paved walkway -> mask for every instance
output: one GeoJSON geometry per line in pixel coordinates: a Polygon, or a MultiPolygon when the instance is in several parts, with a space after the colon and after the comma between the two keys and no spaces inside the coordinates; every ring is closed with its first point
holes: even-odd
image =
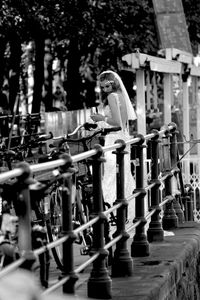
{"type": "MultiPolygon", "coordinates": [[[[89,255],[81,255],[80,252],[82,246],[78,245],[79,244],[74,244],[74,268],[76,268],[89,259],[89,255]]],[[[52,256],[51,260],[50,269],[50,273],[49,286],[51,286],[58,281],[58,279],[61,273],[59,269],[58,269],[52,256]]],[[[88,266],[83,272],[79,274],[79,279],[77,283],[77,286],[81,286],[88,279],[90,272],[92,266],[88,266]]],[[[61,292],[62,294],[62,289],[59,289],[59,293],[61,292]]]]}
{"type": "MultiPolygon", "coordinates": [[[[112,278],[112,299],[117,300],[125,300],[129,299],[134,300],[145,300],[150,299],[154,300],[158,299],[160,300],[165,299],[165,295],[168,293],[174,274],[172,273],[176,271],[176,280],[182,276],[181,270],[183,269],[182,265],[185,256],[186,257],[193,247],[198,250],[200,247],[200,224],[193,222],[188,222],[181,225],[179,229],[173,230],[173,235],[165,236],[164,241],[150,244],[150,256],[138,258],[133,258],[134,268],[133,276],[121,278],[112,278]]],[[[90,275],[91,268],[87,268],[80,276],[80,278],[77,283],[76,292],[78,299],[87,298],[87,281],[90,275]]],[[[77,266],[84,261],[89,257],[79,256],[79,246],[77,246],[75,252],[75,265],[77,266]]],[[[50,284],[57,278],[58,272],[54,271],[51,275],[50,284]]],[[[132,235],[128,242],[128,249],[130,249],[132,241],[132,235]]],[[[62,293],[61,288],[58,293],[62,293]]]]}

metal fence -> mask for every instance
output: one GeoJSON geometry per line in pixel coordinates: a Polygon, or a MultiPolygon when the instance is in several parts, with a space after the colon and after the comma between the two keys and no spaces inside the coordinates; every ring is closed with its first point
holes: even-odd
{"type": "Polygon", "coordinates": [[[75,294],[75,284],[78,279],[77,275],[89,265],[92,264],[92,270],[87,282],[87,291],[88,297],[105,299],[112,298],[112,280],[109,274],[107,262],[109,249],[115,245],[111,268],[112,277],[132,276],[133,272],[133,257],[149,256],[150,250],[149,243],[164,240],[164,230],[169,230],[177,227],[185,220],[192,220],[193,202],[191,201],[192,185],[194,181],[185,183],[182,176],[182,165],[179,160],[177,142],[176,124],[170,123],[159,131],[155,130],[145,136],[140,135],[127,141],[118,140],[115,144],[105,147],[95,146],[92,150],[71,156],[65,154],[57,160],[34,165],[30,165],[22,162],[16,169],[0,174],[0,183],[15,179],[17,183],[17,198],[20,204],[18,212],[19,221],[18,238],[18,243],[20,258],[0,271],[0,278],[7,275],[20,266],[30,269],[35,258],[44,252],[62,244],[63,266],[62,278],[56,283],[44,291],[45,295],[63,286],[63,293],[75,294]],[[35,250],[32,249],[31,232],[31,208],[29,187],[34,173],[51,170],[57,168],[65,177],[65,188],[62,195],[63,202],[62,209],[62,237],[55,241],[35,250]],[[73,227],[71,214],[72,208],[72,182],[73,164],[91,157],[93,180],[93,195],[94,209],[91,221],[75,229],[73,227]],[[112,207],[104,211],[101,182],[102,176],[103,153],[114,150],[116,157],[117,170],[116,174],[117,182],[116,201],[112,207]],[[93,227],[93,242],[90,256],[86,262],[75,268],[74,263],[74,242],[79,233],[91,226],[93,227]],[[125,149],[128,144],[131,148],[131,158],[135,168],[135,181],[136,187],[133,193],[126,198],[124,188],[125,171],[124,164],[125,149]],[[104,232],[105,220],[112,211],[116,214],[116,231],[109,242],[105,243],[104,232]],[[135,201],[135,210],[131,225],[126,223],[126,212],[131,201],[135,201]],[[134,228],[135,232],[130,250],[127,246],[129,234],[134,228]]]}

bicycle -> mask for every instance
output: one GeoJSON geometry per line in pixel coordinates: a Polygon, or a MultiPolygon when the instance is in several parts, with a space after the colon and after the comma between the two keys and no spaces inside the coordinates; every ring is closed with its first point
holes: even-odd
{"type": "MultiPolygon", "coordinates": [[[[77,169],[77,171],[73,176],[73,184],[72,188],[74,196],[72,197],[73,201],[73,208],[72,212],[74,228],[76,228],[84,224],[90,220],[90,216],[93,209],[92,192],[92,179],[91,162],[88,160],[83,160],[74,165],[77,169]]],[[[85,134],[85,130],[91,131],[98,126],[95,124],[85,123],[85,124],[78,126],[73,132],[66,136],[56,137],[52,139],[53,143],[50,144],[51,152],[45,157],[40,160],[40,162],[49,161],[53,159],[57,159],[61,153],[65,152],[70,153],[72,148],[72,154],[77,154],[80,150],[85,151],[90,150],[92,141],[94,144],[94,139],[96,136],[99,142],[103,145],[104,136],[111,132],[120,130],[120,127],[105,128],[99,129],[88,135],[85,134]],[[84,136],[73,139],[72,136],[78,133],[81,129],[84,129],[84,136]],[[74,149],[76,144],[79,149],[74,149]]],[[[61,199],[61,193],[62,187],[59,182],[56,183],[51,186],[46,201],[47,201],[47,214],[50,214],[50,219],[47,225],[47,229],[49,241],[52,241],[61,235],[61,218],[62,214],[61,199]]],[[[83,247],[80,249],[81,255],[88,255],[93,241],[92,232],[92,228],[89,228],[81,233],[76,241],[79,244],[83,244],[83,247]]],[[[52,252],[58,268],[62,270],[62,260],[59,254],[59,249],[54,248],[52,252]]],[[[115,223],[115,217],[111,214],[111,222],[115,223]]],[[[105,207],[110,205],[104,202],[105,207]]],[[[109,229],[107,225],[107,237],[109,229]]]]}
{"type": "MultiPolygon", "coordinates": [[[[17,242],[18,239],[17,234],[17,217],[19,214],[18,202],[17,197],[18,189],[16,180],[12,180],[8,182],[0,185],[1,211],[1,219],[0,217],[1,224],[0,245],[1,257],[0,262],[1,268],[6,266],[17,258],[19,257],[17,242]],[[15,220],[16,225],[15,231],[13,226],[7,225],[12,223],[12,220],[15,220]]],[[[52,137],[51,133],[47,135],[38,135],[33,139],[26,144],[18,146],[15,150],[8,150],[4,148],[1,149],[1,158],[4,159],[7,164],[8,169],[12,170],[13,166],[13,161],[23,161],[24,159],[21,151],[22,149],[26,150],[30,148],[30,146],[36,146],[52,137]]],[[[32,230],[32,243],[33,249],[46,245],[47,241],[47,236],[44,224],[39,224],[39,222],[36,224],[33,223],[32,230]]],[[[40,278],[41,283],[43,287],[48,288],[48,272],[50,261],[49,251],[46,251],[45,253],[39,256],[40,278]]],[[[39,203],[36,204],[35,198],[32,194],[31,198],[31,202],[32,210],[37,210],[39,203]]],[[[30,188],[31,193],[33,189],[30,188]]]]}
{"type": "MultiPolygon", "coordinates": [[[[43,243],[51,242],[59,237],[61,233],[61,226],[62,207],[61,194],[63,186],[63,174],[58,173],[58,170],[53,170],[51,178],[40,179],[36,178],[35,184],[30,185],[31,205],[34,216],[32,220],[33,226],[33,234],[34,240],[37,240],[37,236],[40,236],[39,240],[43,243]]],[[[92,182],[91,165],[88,159],[80,162],[84,167],[84,172],[77,172],[73,176],[74,183],[73,188],[75,192],[73,203],[73,218],[74,228],[78,227],[90,220],[90,215],[92,211],[92,182]]],[[[50,145],[51,151],[46,155],[41,156],[38,162],[53,160],[59,158],[60,154],[70,152],[69,143],[80,144],[81,142],[86,152],[91,146],[91,141],[93,141],[96,136],[99,138],[108,133],[120,129],[115,127],[97,130],[90,135],[74,139],[71,138],[72,135],[77,134],[80,129],[89,130],[94,129],[97,124],[91,124],[86,123],[77,127],[74,131],[66,137],[62,137],[52,138],[53,144],[50,145]]],[[[83,255],[89,254],[90,249],[93,241],[92,232],[92,228],[89,228],[81,233],[76,241],[77,243],[82,244],[81,253],[83,255]]],[[[43,268],[41,278],[44,277],[42,284],[47,287],[49,265],[44,262],[49,260],[49,255],[47,251],[46,258],[42,258],[41,264],[43,268]]],[[[58,268],[62,271],[63,267],[61,256],[59,252],[59,248],[53,248],[52,251],[53,256],[58,268]]],[[[12,203],[10,192],[12,190],[9,185],[2,187],[4,194],[8,193],[6,198],[10,207],[12,203]]],[[[33,144],[35,146],[43,140],[49,138],[49,135],[41,137],[33,143],[29,144],[30,148],[33,144]]],[[[34,246],[38,248],[40,244],[35,243],[34,246]]],[[[76,165],[76,169],[78,170],[79,166],[76,165]]],[[[17,210],[16,206],[13,210],[17,210]]]]}
{"type": "Polygon", "coordinates": [[[8,170],[12,170],[13,168],[18,162],[25,161],[29,163],[37,163],[39,158],[40,157],[44,155],[44,151],[43,146],[46,142],[47,140],[52,139],[53,135],[50,131],[49,134],[34,134],[32,135],[26,134],[21,137],[21,141],[19,141],[19,144],[9,149],[8,150],[7,143],[7,138],[3,138],[1,141],[0,146],[0,172],[6,171],[8,170]]]}

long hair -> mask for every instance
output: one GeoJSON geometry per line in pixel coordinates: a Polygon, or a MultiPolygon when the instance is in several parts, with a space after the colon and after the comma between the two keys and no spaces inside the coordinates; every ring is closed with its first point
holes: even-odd
{"type": "Polygon", "coordinates": [[[119,82],[116,77],[115,77],[113,73],[108,73],[107,71],[102,73],[101,73],[99,77],[99,81],[102,82],[108,80],[106,81],[110,82],[110,83],[112,87],[112,89],[115,93],[118,90],[122,91],[121,90],[120,84],[119,82]]]}
{"type": "Polygon", "coordinates": [[[101,82],[107,80],[110,82],[113,88],[113,91],[118,91],[120,90],[123,95],[124,100],[125,102],[127,113],[127,119],[129,120],[133,120],[137,119],[137,117],[132,104],[130,100],[129,96],[123,83],[121,78],[120,77],[117,73],[110,70],[109,70],[102,72],[99,76],[99,81],[101,82]]]}

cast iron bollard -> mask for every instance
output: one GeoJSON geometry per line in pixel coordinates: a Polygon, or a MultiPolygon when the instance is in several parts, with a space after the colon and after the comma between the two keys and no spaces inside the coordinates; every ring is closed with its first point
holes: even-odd
{"type": "Polygon", "coordinates": [[[170,134],[168,129],[166,129],[165,133],[162,138],[163,154],[162,160],[163,164],[162,171],[162,175],[166,178],[164,179],[165,183],[165,196],[169,199],[164,208],[164,214],[162,220],[162,225],[164,230],[168,230],[169,229],[178,227],[178,218],[175,212],[173,205],[174,198],[172,195],[172,179],[173,175],[171,171],[171,164],[169,146],[169,140],[170,134]]]}
{"type": "Polygon", "coordinates": [[[130,236],[125,229],[126,218],[126,214],[128,203],[125,198],[125,185],[124,162],[124,155],[128,154],[128,152],[124,150],[126,146],[125,142],[122,140],[118,140],[114,143],[120,143],[123,145],[114,152],[116,155],[117,171],[116,176],[116,180],[117,186],[116,184],[117,198],[114,204],[122,203],[122,205],[117,211],[117,230],[113,236],[117,236],[119,234],[123,235],[122,239],[116,243],[116,249],[114,253],[112,268],[112,276],[114,277],[127,276],[131,276],[133,273],[133,261],[131,257],[127,248],[127,241],[130,236]]]}
{"type": "Polygon", "coordinates": [[[183,204],[184,202],[185,212],[184,210],[185,216],[185,220],[188,221],[194,221],[194,212],[193,214],[194,206],[194,191],[191,185],[190,184],[186,184],[185,189],[185,194],[182,198],[183,204]]]}
{"type": "Polygon", "coordinates": [[[140,193],[135,199],[135,221],[141,220],[140,224],[136,227],[136,232],[133,238],[133,241],[131,245],[131,256],[134,257],[139,257],[148,256],[149,254],[149,245],[145,232],[145,228],[146,220],[144,216],[145,212],[144,211],[144,200],[146,193],[145,189],[144,188],[144,167],[143,150],[144,146],[143,144],[145,140],[143,136],[141,134],[137,136],[141,139],[140,140],[137,144],[132,146],[132,147],[136,147],[136,187],[135,192],[140,192],[140,193]]]}
{"type": "Polygon", "coordinates": [[[193,214],[194,206],[194,191],[192,187],[191,187],[188,192],[188,197],[186,201],[187,209],[188,215],[187,213],[188,219],[188,221],[194,221],[194,212],[193,214]]]}
{"type": "Polygon", "coordinates": [[[93,263],[93,268],[91,272],[90,277],[88,281],[88,297],[92,298],[103,299],[111,299],[111,287],[112,283],[106,264],[107,259],[108,255],[108,251],[104,249],[105,244],[104,235],[104,229],[105,215],[102,214],[103,210],[103,206],[102,187],[101,183],[102,177],[102,164],[105,160],[102,155],[103,155],[103,151],[101,145],[95,145],[95,149],[97,150],[97,154],[92,157],[93,177],[93,191],[94,211],[93,216],[95,217],[99,216],[100,220],[93,225],[93,248],[91,251],[91,255],[97,252],[95,251],[100,251],[100,255],[98,257],[93,263]]]}
{"type": "Polygon", "coordinates": [[[35,260],[35,257],[32,251],[32,239],[31,235],[32,231],[31,224],[31,207],[30,198],[29,185],[32,183],[31,174],[30,168],[28,163],[24,162],[23,162],[19,164],[18,163],[18,168],[22,168],[23,170],[23,174],[17,178],[17,182],[16,184],[18,192],[18,194],[16,206],[17,210],[17,214],[19,218],[18,237],[18,245],[20,254],[26,259],[25,263],[22,266],[23,268],[30,269],[32,265],[35,260]]]}
{"type": "Polygon", "coordinates": [[[180,173],[180,169],[178,168],[177,161],[178,146],[177,143],[177,127],[175,123],[171,123],[167,126],[173,126],[173,129],[169,132],[171,132],[170,141],[170,149],[171,163],[172,169],[174,172],[173,180],[174,178],[175,183],[175,189],[176,187],[175,194],[175,198],[173,203],[176,214],[178,218],[178,222],[181,223],[185,222],[184,221],[184,214],[180,204],[181,198],[181,193],[179,190],[180,188],[177,181],[179,180],[178,174],[180,173]]]}
{"type": "MultiPolygon", "coordinates": [[[[75,284],[78,278],[78,277],[74,272],[74,260],[73,247],[73,243],[76,238],[75,234],[73,233],[72,212],[72,177],[67,175],[64,179],[64,182],[62,190],[62,236],[68,235],[71,237],[63,243],[63,266],[62,277],[69,275],[69,280],[63,284],[63,293],[75,294],[75,284]]],[[[72,158],[67,154],[65,154],[60,157],[66,160],[66,164],[64,166],[60,167],[61,173],[65,173],[69,172],[69,173],[73,174],[74,169],[72,167],[72,158]]]]}
{"type": "Polygon", "coordinates": [[[193,221],[193,198],[189,196],[188,191],[190,190],[191,186],[192,185],[188,184],[184,185],[182,173],[182,165],[180,160],[179,159],[179,151],[177,154],[177,165],[180,171],[178,175],[179,175],[180,188],[181,192],[181,203],[182,203],[184,208],[183,213],[184,211],[184,217],[185,221],[193,221]]]}
{"type": "Polygon", "coordinates": [[[152,209],[156,209],[155,213],[152,215],[151,219],[147,233],[148,241],[150,242],[159,241],[163,241],[164,237],[164,232],[162,227],[160,214],[161,210],[160,205],[159,207],[160,199],[160,193],[159,188],[161,184],[160,180],[158,178],[159,173],[158,162],[159,157],[158,153],[159,139],[159,132],[156,130],[152,130],[152,131],[155,135],[149,142],[151,146],[151,182],[149,183],[153,183],[156,184],[152,187],[151,192],[151,207],[152,209]]]}

